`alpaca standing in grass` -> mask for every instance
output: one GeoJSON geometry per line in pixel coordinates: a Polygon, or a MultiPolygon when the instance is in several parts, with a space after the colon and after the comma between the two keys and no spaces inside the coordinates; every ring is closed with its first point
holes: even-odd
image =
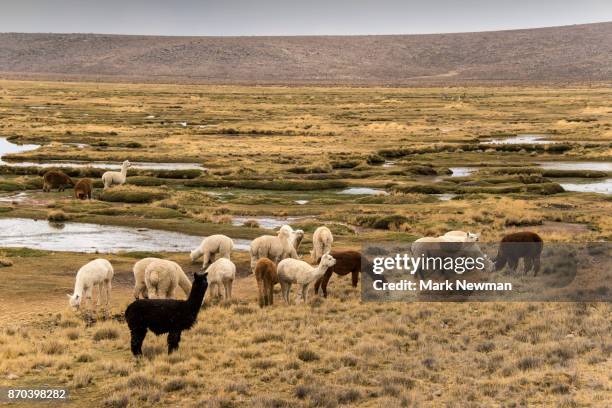
{"type": "Polygon", "coordinates": [[[330,254],[326,253],[321,258],[318,266],[314,267],[304,261],[289,258],[281,261],[277,267],[278,278],[281,285],[281,293],[286,303],[289,304],[289,296],[292,284],[295,283],[301,286],[301,291],[298,290],[296,301],[298,304],[300,297],[305,303],[309,284],[316,281],[324,275],[327,269],[335,265],[336,261],[330,254]]]}
{"type": "Polygon", "coordinates": [[[296,249],[292,243],[291,236],[291,228],[287,226],[282,226],[277,236],[266,235],[258,237],[252,241],[250,246],[251,270],[254,271],[257,261],[262,258],[267,258],[276,263],[284,259],[289,258],[299,259],[296,249]]]}
{"type": "Polygon", "coordinates": [[[236,276],[236,267],[233,262],[226,258],[220,258],[213,263],[205,270],[208,274],[208,280],[210,289],[209,292],[209,297],[216,296],[217,298],[221,298],[221,286],[224,286],[224,298],[226,301],[231,300],[232,286],[236,276]]]}
{"type": "Polygon", "coordinates": [[[147,293],[149,297],[153,299],[158,298],[174,298],[176,289],[179,285],[184,292],[188,296],[191,290],[192,285],[188,278],[180,266],[175,262],[162,259],[154,259],[146,266],[144,276],[147,293]]]}
{"type": "MultiPolygon", "coordinates": [[[[133,267],[133,270],[135,285],[133,294],[135,299],[139,299],[142,295],[142,298],[148,298],[148,292],[145,280],[145,273],[146,269],[152,262],[158,260],[162,258],[148,257],[140,260],[135,263],[133,267]]],[[[189,292],[184,292],[187,294],[189,292]]]]}
{"type": "Polygon", "coordinates": [[[50,192],[54,188],[58,188],[59,193],[64,190],[66,186],[74,186],[73,180],[67,175],[61,171],[57,170],[48,170],[43,176],[43,192],[50,192]]]}
{"type": "Polygon", "coordinates": [[[509,234],[503,237],[500,243],[497,255],[495,259],[495,270],[498,271],[504,268],[508,263],[508,267],[514,272],[516,269],[521,258],[523,258],[524,274],[533,270],[536,277],[540,269],[541,255],[544,246],[542,238],[536,233],[528,231],[522,231],[509,234]]]}
{"type": "Polygon", "coordinates": [[[476,242],[480,239],[480,234],[478,234],[470,232],[466,232],[458,230],[453,230],[455,231],[451,231],[444,234],[443,237],[450,239],[454,239],[455,238],[460,241],[467,242],[476,242]]]}
{"type": "Polygon", "coordinates": [[[311,252],[311,256],[314,262],[318,263],[322,255],[331,251],[333,240],[333,236],[331,232],[328,227],[322,226],[317,228],[313,234],[313,248],[311,252]]]}
{"type": "Polygon", "coordinates": [[[93,187],[92,180],[88,178],[85,178],[78,181],[75,186],[74,189],[75,198],[83,200],[87,199],[92,200],[92,195],[93,187]]]}
{"type": "Polygon", "coordinates": [[[102,176],[102,180],[104,184],[104,190],[114,185],[123,185],[126,181],[128,168],[131,167],[131,163],[127,160],[122,163],[121,172],[113,171],[109,171],[105,172],[102,176]]]}
{"type": "Polygon", "coordinates": [[[191,262],[194,262],[201,257],[203,258],[202,270],[206,269],[214,260],[216,255],[224,258],[231,259],[231,251],[233,250],[234,246],[233,240],[225,235],[218,234],[216,235],[212,235],[203,239],[200,245],[190,253],[191,262]]]}
{"type": "Polygon", "coordinates": [[[336,261],[335,265],[329,267],[322,277],[315,282],[314,289],[315,294],[318,294],[319,287],[321,287],[324,297],[327,297],[327,286],[331,276],[335,273],[340,276],[344,276],[350,273],[352,276],[352,286],[357,287],[359,279],[359,274],[361,270],[361,260],[362,256],[360,252],[352,250],[345,250],[341,251],[337,250],[335,251],[331,251],[330,254],[336,261]]]}
{"type": "Polygon", "coordinates": [[[279,235],[281,232],[289,236],[289,242],[295,249],[297,251],[303,239],[304,235],[304,231],[300,229],[293,230],[291,226],[287,225],[283,225],[279,231],[279,235]]]}
{"type": "Polygon", "coordinates": [[[125,316],[131,335],[131,350],[134,356],[142,356],[142,345],[148,330],[157,335],[168,333],[167,341],[169,354],[178,349],[182,331],[190,329],[196,322],[208,285],[206,273],[195,273],[192,289],[187,300],[163,299],[141,299],[133,301],[126,309],[125,316]]]}
{"type": "Polygon", "coordinates": [[[273,289],[275,284],[279,282],[276,264],[267,258],[260,258],[255,265],[254,273],[257,281],[259,305],[261,307],[269,306],[273,305],[273,289]]]}
{"type": "Polygon", "coordinates": [[[102,304],[102,297],[105,297],[105,308],[109,308],[112,284],[112,280],[114,273],[113,268],[109,261],[105,259],[96,259],[81,267],[77,273],[73,295],[68,295],[70,306],[77,310],[83,305],[84,308],[85,302],[84,298],[88,298],[93,308],[93,287],[97,286],[98,289],[97,302],[98,307],[102,304]]]}

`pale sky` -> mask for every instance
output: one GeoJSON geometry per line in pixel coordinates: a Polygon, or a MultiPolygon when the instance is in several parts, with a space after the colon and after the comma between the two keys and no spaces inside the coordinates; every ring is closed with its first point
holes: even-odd
{"type": "Polygon", "coordinates": [[[0,0],[0,32],[32,32],[87,33],[218,36],[269,35],[344,35],[367,34],[409,34],[482,31],[553,26],[612,21],[612,0],[349,0],[95,0],[0,0]]]}

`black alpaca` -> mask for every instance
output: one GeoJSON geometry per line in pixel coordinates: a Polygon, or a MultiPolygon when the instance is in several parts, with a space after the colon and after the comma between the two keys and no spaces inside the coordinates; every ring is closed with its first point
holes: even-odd
{"type": "Polygon", "coordinates": [[[136,356],[141,355],[143,342],[148,329],[157,335],[168,333],[168,354],[178,349],[182,331],[190,329],[196,321],[208,285],[207,278],[207,273],[201,274],[195,273],[192,289],[187,300],[165,299],[140,299],[133,302],[126,309],[125,316],[131,335],[131,351],[136,356]]]}

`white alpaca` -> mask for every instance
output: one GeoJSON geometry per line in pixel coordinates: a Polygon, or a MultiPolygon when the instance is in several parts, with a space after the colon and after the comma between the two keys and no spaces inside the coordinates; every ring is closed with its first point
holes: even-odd
{"type": "Polygon", "coordinates": [[[96,259],[86,264],[79,269],[76,275],[74,291],[73,295],[67,295],[69,298],[69,304],[75,309],[79,309],[81,305],[85,305],[85,298],[88,298],[93,308],[93,287],[97,286],[98,290],[97,303],[99,307],[102,303],[102,297],[105,297],[105,308],[109,307],[112,284],[112,280],[114,273],[113,268],[109,261],[105,259],[96,259]]]}
{"type": "Polygon", "coordinates": [[[162,259],[153,259],[145,269],[144,275],[146,288],[149,298],[154,299],[173,299],[175,296],[175,289],[179,286],[188,297],[191,290],[192,284],[180,266],[175,262],[162,259]]]}
{"type": "Polygon", "coordinates": [[[308,288],[311,283],[316,281],[323,276],[329,267],[335,265],[336,261],[330,254],[326,253],[322,255],[318,266],[314,267],[304,261],[290,258],[282,260],[277,266],[278,278],[281,285],[281,293],[286,303],[289,304],[289,296],[292,284],[295,283],[302,286],[298,291],[296,299],[297,304],[301,298],[306,303],[308,288]]]}
{"type": "Polygon", "coordinates": [[[294,231],[291,226],[287,225],[283,225],[279,231],[279,236],[281,233],[281,231],[289,236],[289,242],[295,249],[297,251],[303,239],[304,235],[304,231],[300,229],[294,231]]]}
{"type": "Polygon", "coordinates": [[[333,240],[333,236],[330,230],[326,226],[321,226],[316,229],[313,235],[313,248],[310,254],[314,262],[319,262],[322,255],[331,251],[333,240]]]}
{"type": "MultiPolygon", "coordinates": [[[[484,263],[484,270],[489,271],[492,267],[492,263],[486,254],[484,254],[476,242],[470,241],[465,241],[455,236],[445,237],[447,236],[441,236],[437,237],[425,237],[418,239],[412,243],[411,250],[413,257],[434,258],[442,258],[449,257],[456,258],[460,257],[473,259],[482,258],[484,263]]],[[[423,272],[423,268],[419,267],[414,273],[418,273],[421,278],[424,278],[423,272]]],[[[454,271],[461,274],[464,272],[454,271]]]]}
{"type": "Polygon", "coordinates": [[[145,272],[150,263],[156,260],[160,260],[160,258],[148,257],[136,262],[133,267],[133,270],[135,285],[133,294],[135,299],[139,299],[141,295],[143,298],[148,298],[148,293],[145,281],[145,272]]]}
{"type": "Polygon", "coordinates": [[[104,190],[115,184],[120,185],[124,184],[126,182],[127,174],[127,168],[131,167],[131,163],[127,160],[122,163],[121,172],[113,171],[109,171],[105,172],[102,176],[102,180],[104,184],[104,190]]]}
{"type": "Polygon", "coordinates": [[[458,230],[454,230],[446,233],[443,236],[450,239],[455,238],[463,242],[475,242],[479,241],[480,235],[480,234],[470,232],[466,232],[458,230]]]}
{"type": "Polygon", "coordinates": [[[219,299],[221,296],[221,286],[224,286],[224,298],[226,301],[231,299],[232,287],[236,274],[236,267],[233,262],[226,258],[220,258],[213,263],[205,270],[208,274],[208,281],[209,287],[208,292],[210,297],[216,295],[219,299]]]}
{"type": "Polygon", "coordinates": [[[195,262],[198,258],[203,257],[203,262],[202,269],[206,269],[215,258],[215,254],[224,258],[231,259],[231,251],[233,250],[234,246],[233,240],[225,235],[218,234],[216,235],[212,235],[203,239],[200,245],[190,253],[191,262],[195,262]]]}
{"type": "Polygon", "coordinates": [[[251,270],[253,271],[258,260],[265,257],[271,260],[275,263],[287,258],[292,258],[297,259],[298,257],[296,249],[292,243],[290,228],[283,228],[287,226],[283,226],[279,231],[278,236],[265,235],[257,238],[252,241],[250,246],[251,270]]]}

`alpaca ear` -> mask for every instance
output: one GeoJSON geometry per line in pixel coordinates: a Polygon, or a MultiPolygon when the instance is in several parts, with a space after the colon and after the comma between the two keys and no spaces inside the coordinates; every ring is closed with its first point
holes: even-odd
{"type": "Polygon", "coordinates": [[[69,298],[72,298],[72,295],[71,294],[67,294],[65,295],[69,298]]]}

